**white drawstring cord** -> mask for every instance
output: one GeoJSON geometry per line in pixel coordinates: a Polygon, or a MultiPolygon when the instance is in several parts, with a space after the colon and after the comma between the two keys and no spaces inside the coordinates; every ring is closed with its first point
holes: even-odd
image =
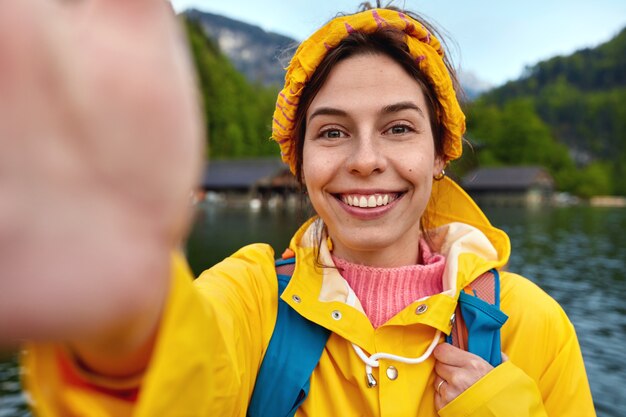
{"type": "Polygon", "coordinates": [[[414,358],[409,358],[382,352],[376,353],[368,357],[359,346],[352,343],[352,347],[360,358],[366,365],[366,375],[369,388],[377,386],[377,382],[373,375],[372,370],[373,367],[379,367],[378,359],[386,359],[408,364],[419,364],[426,360],[432,353],[435,347],[438,345],[441,334],[441,330],[437,330],[432,342],[424,353],[420,357],[414,358]]]}
{"type": "MultiPolygon", "coordinates": [[[[426,360],[432,353],[434,349],[438,344],[442,332],[438,329],[431,343],[422,356],[415,358],[409,358],[382,352],[374,354],[368,357],[360,347],[352,343],[352,347],[360,358],[366,365],[366,375],[368,386],[371,388],[376,386],[377,382],[373,375],[372,370],[373,367],[379,367],[378,359],[386,359],[408,364],[419,364],[426,360]]],[[[346,285],[348,294],[346,304],[354,306],[356,302],[356,295],[346,281],[346,285]]]]}

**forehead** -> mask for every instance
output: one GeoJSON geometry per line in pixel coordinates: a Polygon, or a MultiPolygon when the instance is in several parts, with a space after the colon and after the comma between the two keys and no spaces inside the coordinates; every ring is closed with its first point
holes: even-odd
{"type": "Polygon", "coordinates": [[[391,58],[382,54],[361,54],[344,59],[336,64],[311,103],[307,113],[310,114],[316,107],[325,106],[349,110],[351,108],[357,110],[364,107],[385,107],[396,103],[409,101],[414,102],[421,108],[425,108],[425,96],[421,86],[403,67],[391,58]]]}

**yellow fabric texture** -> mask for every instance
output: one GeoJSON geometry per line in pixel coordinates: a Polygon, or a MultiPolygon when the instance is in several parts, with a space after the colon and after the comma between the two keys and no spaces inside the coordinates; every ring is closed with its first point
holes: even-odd
{"type": "Polygon", "coordinates": [[[382,27],[392,27],[404,32],[411,56],[415,59],[419,68],[432,83],[443,112],[439,116],[444,127],[443,141],[445,159],[449,161],[460,157],[462,152],[462,137],[465,131],[465,117],[458,102],[451,78],[442,58],[444,54],[438,39],[420,23],[404,13],[386,9],[373,9],[352,15],[337,17],[321,28],[300,45],[287,68],[284,87],[278,96],[273,120],[272,137],[280,145],[283,161],[289,164],[291,171],[295,174],[295,135],[294,126],[297,107],[303,89],[328,51],[335,47],[352,31],[371,33],[382,27]]]}
{"type": "MultiPolygon", "coordinates": [[[[25,361],[27,386],[37,406],[39,416],[112,416],[121,417],[188,416],[211,417],[245,416],[257,373],[274,326],[278,300],[273,251],[268,245],[254,244],[243,248],[193,281],[190,272],[181,259],[174,261],[171,289],[150,367],[143,377],[138,402],[126,405],[68,385],[59,376],[51,353],[55,347],[50,345],[30,345],[25,361]]],[[[458,290],[488,268],[505,266],[509,252],[509,242],[504,233],[492,227],[475,205],[452,181],[447,179],[437,184],[438,197],[431,200],[429,210],[437,227],[433,232],[436,249],[447,255],[447,266],[444,275],[444,292],[411,304],[379,328],[374,329],[362,311],[346,304],[347,293],[344,281],[335,269],[316,266],[315,219],[308,222],[293,237],[290,247],[296,254],[296,270],[290,283],[281,297],[302,315],[332,331],[319,363],[312,375],[310,395],[297,412],[297,417],[358,416],[434,416],[434,358],[416,366],[385,360],[373,372],[379,383],[375,389],[366,386],[364,365],[352,348],[351,343],[357,344],[368,353],[385,352],[415,358],[423,353],[438,329],[448,332],[458,290]],[[397,380],[388,380],[385,370],[392,365],[399,371],[397,380]],[[468,218],[473,224],[447,223],[447,219],[468,218]],[[424,314],[415,314],[420,303],[429,306],[424,314]],[[336,309],[342,313],[339,321],[331,316],[336,309]],[[300,303],[293,303],[292,295],[299,295],[300,303]]],[[[489,373],[439,412],[439,416],[514,416],[595,416],[581,353],[573,327],[560,306],[533,283],[515,274],[501,272],[501,308],[510,317],[502,329],[502,347],[510,360],[489,373]]],[[[323,240],[320,256],[324,263],[328,249],[323,240]]]]}

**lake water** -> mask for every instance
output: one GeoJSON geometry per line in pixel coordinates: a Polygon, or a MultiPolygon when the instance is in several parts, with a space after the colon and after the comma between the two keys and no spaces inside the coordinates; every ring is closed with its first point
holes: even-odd
{"type": "MultiPolygon", "coordinates": [[[[626,415],[626,365],[623,344],[626,339],[626,308],[623,298],[626,294],[626,209],[578,207],[531,209],[517,208],[489,208],[485,210],[493,224],[505,230],[511,238],[513,249],[509,269],[530,278],[556,299],[563,307],[576,327],[584,357],[598,416],[603,417],[622,417],[626,415]]],[[[187,251],[192,268],[197,273],[231,253],[246,243],[259,242],[270,242],[278,252],[285,248],[295,230],[305,217],[289,211],[263,209],[256,211],[240,208],[230,208],[202,203],[199,207],[194,228],[189,239],[187,251]]],[[[0,361],[0,417],[17,417],[28,416],[18,380],[18,372],[14,360],[0,361]]]]}

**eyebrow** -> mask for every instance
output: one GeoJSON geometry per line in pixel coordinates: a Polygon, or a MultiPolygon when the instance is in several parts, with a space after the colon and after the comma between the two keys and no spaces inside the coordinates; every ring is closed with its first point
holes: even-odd
{"type": "Polygon", "coordinates": [[[413,102],[409,101],[404,101],[397,103],[393,104],[383,107],[381,113],[385,114],[396,113],[405,110],[414,110],[418,112],[422,117],[425,117],[424,113],[420,107],[413,102]]]}
{"type": "MultiPolygon", "coordinates": [[[[418,112],[422,117],[425,117],[423,110],[413,102],[408,101],[401,102],[385,106],[381,110],[380,114],[390,114],[399,112],[405,110],[414,110],[418,112]]],[[[340,116],[346,117],[348,114],[346,111],[339,109],[331,107],[320,107],[313,112],[308,119],[309,123],[314,117],[323,115],[340,116]]]]}
{"type": "Polygon", "coordinates": [[[328,107],[320,107],[313,112],[308,119],[309,123],[314,117],[323,115],[340,116],[347,116],[347,112],[344,111],[336,108],[328,107]]]}

